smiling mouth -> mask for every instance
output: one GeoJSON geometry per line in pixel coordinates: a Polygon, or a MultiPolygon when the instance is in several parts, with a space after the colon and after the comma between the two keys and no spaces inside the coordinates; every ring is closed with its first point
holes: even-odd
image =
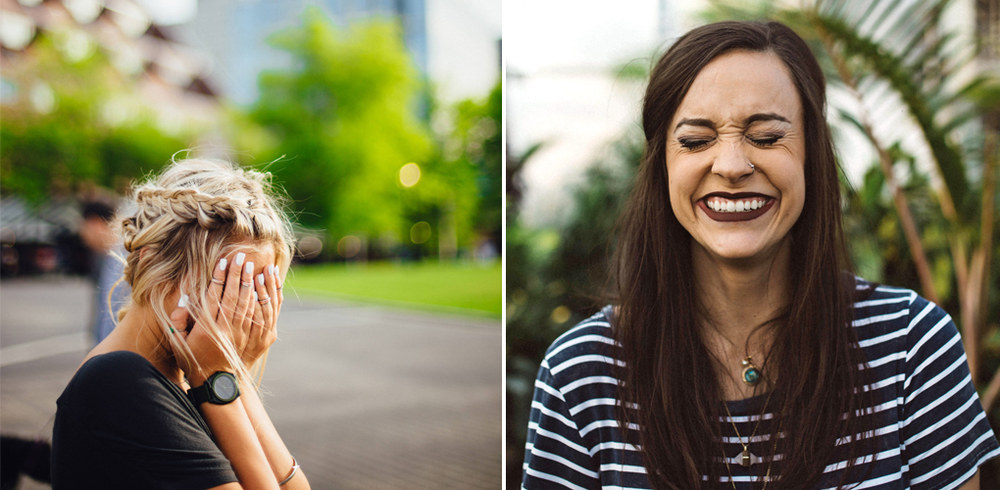
{"type": "Polygon", "coordinates": [[[707,216],[716,221],[746,221],[755,219],[766,213],[777,200],[765,195],[753,193],[730,194],[724,193],[712,193],[697,201],[697,205],[705,212],[707,216]]]}

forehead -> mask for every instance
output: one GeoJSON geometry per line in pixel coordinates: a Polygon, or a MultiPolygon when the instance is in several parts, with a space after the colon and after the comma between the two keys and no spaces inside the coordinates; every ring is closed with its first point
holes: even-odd
{"type": "Polygon", "coordinates": [[[234,244],[227,255],[234,255],[239,252],[245,253],[248,261],[254,262],[256,264],[272,264],[276,263],[276,257],[274,245],[268,242],[249,242],[245,243],[234,244]]]}
{"type": "Polygon", "coordinates": [[[741,121],[752,114],[765,113],[774,113],[782,115],[794,123],[801,120],[801,105],[798,92],[787,68],[778,56],[769,52],[734,51],[719,56],[711,61],[699,72],[677,110],[671,125],[671,130],[679,119],[694,117],[710,119],[718,124],[734,121],[741,121]]]}

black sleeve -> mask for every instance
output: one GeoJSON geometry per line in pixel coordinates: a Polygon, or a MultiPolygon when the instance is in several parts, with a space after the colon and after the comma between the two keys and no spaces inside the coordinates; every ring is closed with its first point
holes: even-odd
{"type": "Polygon", "coordinates": [[[116,352],[96,357],[82,366],[59,399],[53,438],[53,488],[208,488],[237,480],[230,464],[213,441],[207,425],[181,389],[162,376],[148,361],[134,353],[116,352]]]}

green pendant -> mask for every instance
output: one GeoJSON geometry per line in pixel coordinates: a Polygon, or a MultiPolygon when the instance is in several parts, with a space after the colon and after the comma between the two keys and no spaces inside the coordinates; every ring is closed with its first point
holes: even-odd
{"type": "Polygon", "coordinates": [[[744,366],[742,373],[743,382],[751,386],[757,385],[761,378],[761,374],[759,369],[751,363],[753,362],[749,356],[740,363],[744,366]]]}

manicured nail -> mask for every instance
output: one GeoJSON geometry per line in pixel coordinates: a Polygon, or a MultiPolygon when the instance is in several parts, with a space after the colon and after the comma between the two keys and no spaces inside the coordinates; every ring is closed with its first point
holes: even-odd
{"type": "Polygon", "coordinates": [[[258,284],[263,285],[264,283],[264,274],[262,273],[257,276],[257,278],[258,284]]]}
{"type": "Polygon", "coordinates": [[[247,262],[245,266],[245,271],[247,274],[251,274],[254,270],[254,266],[253,262],[247,262]]]}
{"type": "Polygon", "coordinates": [[[182,293],[178,302],[178,307],[181,308],[186,308],[188,304],[189,300],[189,298],[187,294],[182,293]]]}
{"type": "Polygon", "coordinates": [[[274,276],[277,268],[275,265],[269,265],[268,271],[271,276],[274,276]]]}
{"type": "Polygon", "coordinates": [[[237,266],[242,266],[245,259],[245,253],[239,252],[236,256],[234,261],[237,266]]]}
{"type": "Polygon", "coordinates": [[[220,271],[225,270],[226,267],[228,262],[226,258],[224,258],[224,257],[220,259],[218,266],[220,271]]]}
{"type": "Polygon", "coordinates": [[[255,292],[257,291],[253,291],[253,296],[255,301],[259,300],[258,299],[258,293],[255,292]]]}

